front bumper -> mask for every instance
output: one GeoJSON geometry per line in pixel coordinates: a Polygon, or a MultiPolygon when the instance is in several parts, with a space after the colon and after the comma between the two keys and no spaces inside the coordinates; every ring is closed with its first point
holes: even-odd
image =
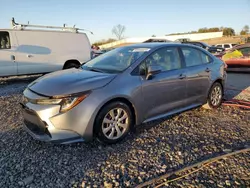
{"type": "Polygon", "coordinates": [[[67,144],[75,142],[81,142],[85,140],[78,134],[72,131],[68,130],[61,130],[56,128],[52,125],[48,125],[48,123],[47,122],[42,120],[36,112],[25,105],[21,103],[22,107],[23,114],[24,120],[24,127],[27,132],[35,139],[41,141],[57,143],[63,144],[67,144]]]}

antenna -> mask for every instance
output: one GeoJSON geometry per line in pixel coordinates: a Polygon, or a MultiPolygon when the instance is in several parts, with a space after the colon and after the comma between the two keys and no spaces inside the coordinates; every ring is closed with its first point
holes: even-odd
{"type": "Polygon", "coordinates": [[[78,31],[86,31],[91,33],[92,34],[94,33],[88,30],[79,28],[75,28],[75,24],[73,27],[66,27],[66,24],[63,24],[63,27],[58,26],[54,26],[38,25],[30,25],[28,21],[28,24],[22,24],[16,23],[14,17],[13,17],[11,21],[11,26],[14,30],[15,29],[23,30],[28,27],[38,28],[55,29],[60,29],[62,31],[68,31],[78,33],[78,31]]]}

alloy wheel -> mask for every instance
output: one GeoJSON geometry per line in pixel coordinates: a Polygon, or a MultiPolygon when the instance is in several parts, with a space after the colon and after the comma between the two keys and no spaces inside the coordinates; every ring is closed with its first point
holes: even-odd
{"type": "Polygon", "coordinates": [[[127,113],[124,109],[120,108],[114,108],[116,109],[111,109],[104,117],[102,124],[102,131],[105,136],[106,137],[112,140],[120,138],[125,133],[129,126],[129,117],[127,113]]]}
{"type": "Polygon", "coordinates": [[[211,102],[211,103],[213,106],[217,106],[221,101],[222,96],[222,92],[221,87],[217,86],[215,87],[214,87],[212,91],[210,96],[211,102]]]}

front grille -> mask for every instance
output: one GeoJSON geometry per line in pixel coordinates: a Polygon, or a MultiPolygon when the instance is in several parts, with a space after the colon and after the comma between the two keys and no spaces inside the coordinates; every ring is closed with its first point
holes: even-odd
{"type": "Polygon", "coordinates": [[[42,129],[36,125],[26,120],[24,120],[24,122],[27,128],[34,133],[38,135],[44,135],[45,133],[45,129],[42,129]]]}
{"type": "Polygon", "coordinates": [[[29,109],[26,107],[24,107],[23,112],[24,118],[24,122],[26,126],[29,130],[35,134],[39,135],[43,135],[45,134],[51,137],[51,136],[47,128],[47,126],[46,122],[42,121],[37,114],[33,110],[29,109]]]}

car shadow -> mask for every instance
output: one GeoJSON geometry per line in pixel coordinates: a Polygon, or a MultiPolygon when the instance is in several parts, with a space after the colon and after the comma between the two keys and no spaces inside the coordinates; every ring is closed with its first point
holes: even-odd
{"type": "Polygon", "coordinates": [[[250,73],[234,72],[228,72],[227,76],[227,80],[225,90],[225,99],[228,100],[235,98],[241,98],[244,100],[250,100],[250,73]]]}

